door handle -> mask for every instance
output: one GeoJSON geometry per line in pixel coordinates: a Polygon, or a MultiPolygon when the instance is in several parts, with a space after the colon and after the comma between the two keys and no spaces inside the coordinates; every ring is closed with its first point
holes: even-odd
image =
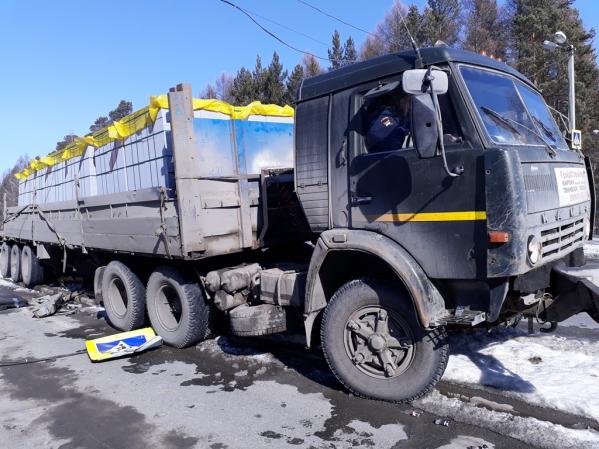
{"type": "Polygon", "coordinates": [[[354,205],[358,205],[367,204],[371,202],[373,198],[370,196],[363,196],[359,197],[357,196],[353,196],[352,199],[352,204],[354,205]]]}

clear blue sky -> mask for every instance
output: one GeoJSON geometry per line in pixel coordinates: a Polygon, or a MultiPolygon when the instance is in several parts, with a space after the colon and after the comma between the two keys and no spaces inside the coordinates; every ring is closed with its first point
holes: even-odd
{"type": "MultiPolygon", "coordinates": [[[[48,153],[62,136],[71,132],[83,136],[95,118],[114,108],[120,99],[132,100],[135,109],[145,106],[150,95],[164,93],[179,82],[191,82],[195,95],[223,71],[233,74],[243,65],[253,67],[257,53],[267,63],[276,49],[286,69],[291,68],[301,59],[301,55],[287,49],[260,30],[239,12],[217,0],[143,0],[90,2],[79,0],[46,1],[42,0],[0,0],[0,85],[1,92],[0,123],[0,173],[12,166],[20,154],[34,156],[48,153]]],[[[366,35],[319,14],[294,0],[233,0],[240,6],[305,33],[328,44],[334,28],[338,28],[344,40],[350,33],[360,46],[366,35]]],[[[366,30],[373,29],[391,5],[393,0],[310,0],[314,4],[366,30]]],[[[266,26],[299,48],[326,56],[326,46],[264,21],[266,26]]],[[[599,28],[599,8],[596,0],[577,0],[576,5],[580,10],[586,26],[599,28]]],[[[405,1],[406,4],[415,3],[421,6],[426,0],[405,1]]]]}

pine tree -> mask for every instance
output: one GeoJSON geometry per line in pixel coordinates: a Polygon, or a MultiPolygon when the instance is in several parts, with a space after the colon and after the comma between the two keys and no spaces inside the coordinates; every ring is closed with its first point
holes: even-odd
{"type": "Polygon", "coordinates": [[[264,92],[266,69],[262,66],[261,57],[257,55],[254,69],[252,73],[254,91],[253,100],[251,101],[262,100],[262,92],[264,92]]]}
{"type": "Polygon", "coordinates": [[[254,78],[252,73],[243,66],[237,73],[232,82],[231,95],[233,102],[237,105],[245,105],[255,100],[254,78]]]}
{"type": "Polygon", "coordinates": [[[268,67],[262,73],[262,85],[258,92],[260,101],[266,103],[281,104],[285,102],[285,80],[287,77],[287,71],[284,70],[279,58],[277,52],[274,52],[271,62],[268,67]]]}
{"type": "Polygon", "coordinates": [[[55,150],[61,150],[66,147],[70,144],[74,142],[75,138],[77,137],[75,134],[71,133],[66,135],[65,135],[62,140],[56,143],[55,150]]]}
{"type": "Polygon", "coordinates": [[[479,53],[483,51],[501,59],[505,59],[507,48],[507,35],[506,31],[507,25],[503,16],[502,11],[498,6],[497,0],[468,0],[465,2],[466,12],[466,23],[464,48],[479,53]]]}
{"type": "Polygon", "coordinates": [[[95,132],[100,130],[110,125],[110,121],[108,117],[104,116],[99,116],[89,128],[90,132],[95,132]]]}
{"type": "Polygon", "coordinates": [[[345,43],[343,51],[343,65],[347,65],[355,63],[357,59],[357,53],[354,42],[353,37],[349,36],[345,43]]]}
{"type": "Polygon", "coordinates": [[[458,43],[461,26],[461,5],[460,0],[427,0],[427,5],[423,14],[423,23],[420,35],[421,40],[420,44],[424,46],[433,46],[437,41],[441,41],[450,46],[454,46],[458,43]]]}
{"type": "Polygon", "coordinates": [[[297,64],[294,68],[289,76],[286,81],[286,88],[285,99],[284,103],[290,105],[294,103],[298,89],[304,76],[304,70],[301,64],[297,64]]]}
{"type": "Polygon", "coordinates": [[[132,113],[133,109],[131,101],[121,100],[115,109],[109,112],[109,116],[112,122],[117,121],[121,119],[127,115],[132,113]]]}
{"type": "Polygon", "coordinates": [[[341,44],[340,35],[338,31],[339,30],[335,30],[332,36],[332,46],[328,50],[328,57],[330,61],[329,71],[337,69],[343,66],[343,48],[341,44]]]}

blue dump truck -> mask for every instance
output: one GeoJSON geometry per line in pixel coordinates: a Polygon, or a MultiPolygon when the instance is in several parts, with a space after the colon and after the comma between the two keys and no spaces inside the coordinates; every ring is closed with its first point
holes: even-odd
{"type": "Polygon", "coordinates": [[[548,324],[547,331],[572,314],[584,312],[599,320],[598,268],[584,261],[583,245],[593,234],[595,199],[590,163],[581,152],[569,147],[537,88],[521,74],[499,61],[473,53],[438,47],[383,56],[302,81],[294,108],[255,103],[239,108],[214,100],[193,99],[189,85],[179,85],[164,96],[152,98],[149,106],[100,131],[78,139],[63,150],[35,159],[19,176],[19,205],[6,210],[0,259],[1,275],[30,286],[64,270],[93,277],[96,299],[104,305],[110,325],[127,331],[149,325],[170,345],[183,348],[222,331],[243,337],[296,330],[304,334],[307,347],[321,344],[327,362],[341,383],[355,394],[390,401],[410,401],[428,392],[442,376],[448,359],[448,329],[513,325],[522,317],[534,316],[548,324]]]}

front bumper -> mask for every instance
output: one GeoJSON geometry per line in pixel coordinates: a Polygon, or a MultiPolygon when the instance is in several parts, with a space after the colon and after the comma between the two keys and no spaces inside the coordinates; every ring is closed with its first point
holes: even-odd
{"type": "Polygon", "coordinates": [[[586,312],[594,319],[599,322],[599,263],[588,263],[579,267],[567,267],[562,265],[554,266],[552,274],[552,281],[554,289],[558,294],[552,302],[547,304],[539,314],[539,317],[545,321],[552,322],[560,322],[574,315],[582,312],[586,312]]]}

